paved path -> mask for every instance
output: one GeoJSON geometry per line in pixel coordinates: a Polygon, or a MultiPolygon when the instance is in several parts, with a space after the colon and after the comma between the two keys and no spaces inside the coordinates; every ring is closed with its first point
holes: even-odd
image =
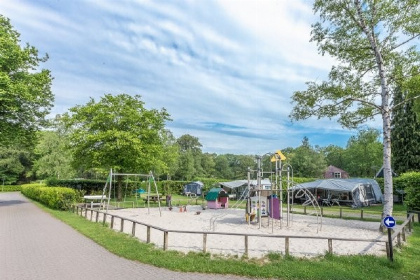
{"type": "Polygon", "coordinates": [[[46,280],[51,279],[55,280],[78,279],[99,279],[103,280],[110,279],[140,279],[144,280],[175,279],[179,280],[190,279],[210,280],[223,279],[251,279],[232,276],[208,274],[175,272],[124,259],[109,252],[66,224],[54,218],[37,207],[18,192],[10,192],[8,193],[0,193],[0,280],[35,280],[39,279],[46,280]]]}

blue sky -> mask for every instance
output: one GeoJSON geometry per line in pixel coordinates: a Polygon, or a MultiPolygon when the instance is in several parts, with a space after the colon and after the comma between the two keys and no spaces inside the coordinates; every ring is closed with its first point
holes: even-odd
{"type": "Polygon", "coordinates": [[[334,63],[332,58],[319,55],[315,44],[310,42],[310,25],[317,20],[312,11],[312,1],[296,0],[236,0],[175,0],[100,1],[30,0],[0,0],[0,13],[10,19],[13,26],[21,35],[21,41],[35,46],[41,54],[49,53],[49,60],[41,66],[51,70],[54,78],[52,89],[55,96],[55,105],[50,114],[61,114],[76,105],[84,105],[91,97],[97,100],[106,93],[116,94],[123,93],[141,95],[148,108],[166,108],[173,120],[166,125],[176,137],[189,134],[199,138],[205,152],[244,154],[262,154],[280,149],[299,146],[306,135],[312,145],[326,146],[331,144],[345,146],[348,138],[356,132],[343,129],[336,121],[325,119],[320,120],[312,119],[292,123],[288,117],[292,108],[291,97],[294,91],[306,89],[305,81],[323,81],[334,63]]]}

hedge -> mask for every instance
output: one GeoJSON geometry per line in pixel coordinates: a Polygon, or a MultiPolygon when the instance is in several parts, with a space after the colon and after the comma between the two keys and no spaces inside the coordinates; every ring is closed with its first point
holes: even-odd
{"type": "Polygon", "coordinates": [[[29,184],[21,186],[21,192],[27,197],[37,201],[52,209],[63,210],[68,210],[73,204],[81,201],[81,193],[73,189],[68,188],[64,187],[47,187],[43,184],[29,184]]]}
{"type": "Polygon", "coordinates": [[[4,186],[0,186],[0,192],[8,192],[21,191],[21,186],[19,185],[6,185],[4,186]]]}

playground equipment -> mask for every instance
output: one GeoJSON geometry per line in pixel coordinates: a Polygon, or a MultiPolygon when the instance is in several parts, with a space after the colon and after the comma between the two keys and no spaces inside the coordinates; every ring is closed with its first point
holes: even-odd
{"type": "MultiPolygon", "coordinates": [[[[257,156],[257,170],[252,170],[248,167],[248,188],[247,193],[248,193],[246,210],[245,214],[246,220],[249,223],[256,218],[260,229],[261,227],[262,217],[269,217],[268,223],[272,225],[272,231],[274,231],[274,221],[276,220],[280,221],[280,227],[282,226],[283,212],[283,197],[282,174],[283,170],[282,165],[282,161],[286,160],[286,158],[279,149],[274,154],[266,153],[264,156],[269,155],[271,163],[275,162],[275,171],[270,170],[268,173],[271,175],[271,188],[268,189],[263,187],[261,183],[264,173],[261,167],[262,156],[257,156]],[[251,186],[251,174],[252,172],[256,173],[257,181],[257,186],[251,186]]],[[[289,226],[289,220],[290,213],[289,200],[287,200],[287,226],[289,226]]],[[[288,188],[290,183],[289,169],[287,169],[288,188]]]]}
{"type": "MultiPolygon", "coordinates": [[[[150,202],[152,198],[157,197],[156,201],[158,204],[160,216],[162,216],[160,200],[161,200],[155,180],[152,171],[148,174],[140,174],[118,173],[114,173],[111,168],[105,185],[103,189],[102,200],[101,198],[100,209],[105,210],[107,214],[109,208],[111,195],[113,190],[115,192],[116,187],[115,186],[115,182],[118,182],[117,178],[122,176],[128,179],[128,177],[135,177],[142,178],[146,179],[147,185],[147,199],[146,199],[148,210],[149,215],[150,213],[150,202]],[[153,186],[156,194],[152,195],[151,192],[153,186]]],[[[127,189],[127,184],[126,187],[127,189]]]]}
{"type": "Polygon", "coordinates": [[[229,204],[229,198],[227,192],[221,188],[212,188],[207,194],[205,198],[207,201],[207,207],[210,209],[219,209],[224,208],[222,209],[227,209],[229,204]]]}

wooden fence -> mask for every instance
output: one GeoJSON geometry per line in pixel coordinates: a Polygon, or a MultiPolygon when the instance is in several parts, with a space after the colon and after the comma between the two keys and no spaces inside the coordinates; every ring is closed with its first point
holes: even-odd
{"type": "MultiPolygon", "coordinates": [[[[285,246],[284,251],[286,256],[290,255],[290,239],[302,239],[325,240],[328,248],[328,253],[333,254],[333,241],[365,242],[378,243],[385,243],[386,252],[388,257],[390,256],[390,247],[387,241],[383,240],[371,239],[343,238],[335,237],[305,236],[276,235],[258,234],[235,233],[225,232],[201,231],[173,230],[166,229],[127,218],[116,215],[109,214],[99,210],[88,208],[85,206],[75,206],[71,209],[78,215],[83,216],[87,219],[88,215],[88,211],[90,211],[90,221],[93,221],[95,215],[95,222],[98,223],[100,218],[100,214],[103,214],[101,223],[105,226],[108,215],[110,218],[110,228],[114,230],[115,219],[119,219],[121,221],[119,231],[123,232],[126,224],[131,222],[131,235],[134,237],[136,233],[136,225],[142,225],[146,227],[146,242],[151,243],[151,228],[163,232],[163,250],[168,250],[169,233],[194,234],[202,235],[202,252],[207,253],[207,239],[208,235],[240,236],[244,238],[244,255],[248,257],[249,249],[249,237],[280,238],[284,238],[285,242],[285,246]]],[[[407,218],[397,232],[396,230],[392,236],[392,240],[397,239],[397,246],[402,246],[401,239],[406,242],[406,235],[407,229],[410,233],[413,227],[411,223],[414,223],[414,213],[410,213],[407,218]]]]}

